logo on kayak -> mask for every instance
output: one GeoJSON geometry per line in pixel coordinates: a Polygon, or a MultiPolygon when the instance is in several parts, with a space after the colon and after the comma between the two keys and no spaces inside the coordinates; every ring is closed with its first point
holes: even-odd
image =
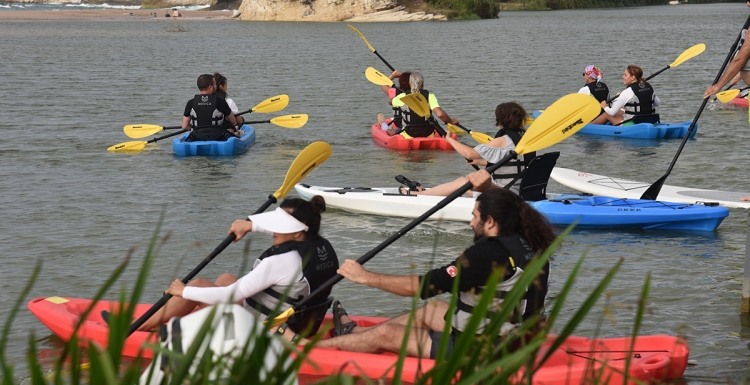
{"type": "Polygon", "coordinates": [[[446,268],[446,271],[450,277],[454,277],[456,276],[458,271],[457,270],[456,266],[451,265],[446,268]]]}
{"type": "Polygon", "coordinates": [[[583,123],[582,119],[579,118],[578,120],[564,128],[562,131],[562,134],[564,134],[568,131],[574,128],[574,127],[583,123]]]}

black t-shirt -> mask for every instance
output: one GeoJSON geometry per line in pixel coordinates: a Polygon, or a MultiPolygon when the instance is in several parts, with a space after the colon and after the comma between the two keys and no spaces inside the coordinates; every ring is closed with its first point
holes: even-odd
{"type": "Polygon", "coordinates": [[[484,286],[495,268],[504,268],[504,280],[511,278],[515,272],[515,268],[509,259],[510,253],[496,237],[486,237],[477,241],[463,252],[459,257],[448,265],[428,271],[424,276],[420,276],[420,282],[427,280],[420,295],[423,300],[452,290],[454,278],[456,277],[458,263],[461,267],[461,275],[458,290],[464,292],[469,291],[473,288],[479,288],[484,286]]]}
{"type": "MultiPolygon", "coordinates": [[[[231,110],[226,100],[222,97],[217,95],[217,110],[222,113],[225,117],[231,115],[231,110]]],[[[193,107],[193,99],[191,99],[187,102],[183,116],[186,117],[191,117],[190,113],[193,107]]]]}

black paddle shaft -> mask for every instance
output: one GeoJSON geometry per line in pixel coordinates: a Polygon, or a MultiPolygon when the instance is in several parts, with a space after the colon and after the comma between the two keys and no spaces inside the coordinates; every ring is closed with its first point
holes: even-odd
{"type": "MultiPolygon", "coordinates": [[[[661,189],[666,179],[671,172],[686,143],[709,99],[705,97],[695,117],[691,123],[686,134],[679,147],[665,174],[647,189],[642,195],[640,199],[656,200],[661,189]]],[[[720,79],[724,71],[737,47],[742,36],[742,33],[740,33],[732,46],[715,79],[711,85],[715,85],[720,79]]],[[[750,15],[745,23],[750,23],[750,15]]]]}
{"type": "MultiPolygon", "coordinates": [[[[373,249],[368,252],[357,260],[359,264],[363,265],[381,251],[383,250],[432,215],[449,204],[472,188],[472,184],[468,182],[454,192],[447,196],[436,205],[398,231],[373,249]]],[[[296,312],[306,304],[320,296],[324,292],[337,283],[344,279],[343,275],[336,274],[307,296],[302,299],[292,307],[296,312]]],[[[490,174],[511,160],[516,158],[518,154],[511,150],[509,154],[487,169],[490,174]]]]}
{"type": "MultiPolygon", "coordinates": [[[[185,285],[192,279],[219,254],[236,239],[236,235],[233,233],[228,236],[195,268],[186,276],[181,280],[185,285]]],[[[138,318],[130,327],[128,332],[128,336],[137,330],[160,309],[163,307],[172,296],[171,294],[164,294],[161,299],[157,302],[145,313],[138,318]]],[[[270,195],[267,201],[257,210],[252,214],[258,214],[263,212],[272,204],[277,202],[277,198],[273,195],[270,195]]]]}
{"type": "Polygon", "coordinates": [[[175,132],[163,136],[154,138],[147,141],[147,143],[151,143],[164,139],[174,136],[182,134],[188,131],[189,130],[183,130],[175,132]]]}

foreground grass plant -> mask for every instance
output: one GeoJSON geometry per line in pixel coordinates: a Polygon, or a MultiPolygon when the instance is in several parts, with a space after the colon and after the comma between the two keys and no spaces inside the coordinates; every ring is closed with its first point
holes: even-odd
{"type": "MultiPolygon", "coordinates": [[[[502,325],[517,313],[527,287],[532,284],[552,253],[572,230],[572,226],[562,233],[548,250],[528,264],[524,274],[505,298],[502,307],[489,309],[502,273],[498,271],[491,277],[465,332],[457,339],[452,353],[416,378],[401,378],[401,368],[406,356],[405,343],[402,347],[392,383],[443,384],[531,384],[533,373],[544,365],[553,353],[576,328],[598,301],[622,264],[618,262],[604,277],[583,302],[567,323],[557,328],[559,333],[545,353],[540,349],[547,341],[547,335],[556,325],[585,257],[581,257],[572,270],[552,305],[548,304],[547,320],[530,319],[498,342],[496,337],[502,325]],[[485,326],[481,337],[475,335],[488,311],[492,312],[491,322],[485,326]]],[[[167,358],[169,363],[160,384],[293,384],[296,380],[296,374],[323,333],[319,333],[309,344],[299,349],[283,342],[287,348],[280,352],[273,352],[279,340],[268,332],[269,325],[246,325],[253,329],[247,341],[231,352],[218,353],[206,348],[221,321],[221,313],[213,310],[190,346],[181,355],[160,346],[143,346],[167,358]],[[270,367],[265,360],[270,349],[279,359],[270,367]]],[[[75,337],[68,342],[50,372],[46,373],[38,360],[34,335],[30,336],[28,354],[29,379],[24,382],[33,385],[60,384],[138,384],[146,362],[140,357],[124,359],[121,353],[135,309],[124,304],[138,302],[157,251],[159,224],[150,243],[131,295],[121,294],[119,310],[111,315],[108,348],[93,345],[83,348],[75,337]]],[[[22,293],[14,304],[0,336],[0,366],[2,370],[2,385],[14,385],[16,381],[12,367],[5,358],[5,349],[11,325],[42,268],[38,262],[22,293]]],[[[346,384],[361,381],[372,384],[378,379],[335,374],[318,381],[322,384],[346,384]]],[[[96,302],[116,283],[130,260],[129,255],[93,297],[96,302]]],[[[636,337],[643,317],[650,280],[648,276],[644,284],[631,337],[636,337]]],[[[589,383],[606,383],[603,373],[592,368],[589,383]]],[[[447,339],[443,339],[437,357],[444,357],[447,349],[447,339]]],[[[450,301],[451,310],[456,307],[457,279],[450,301]]],[[[447,313],[446,333],[450,333],[452,310],[447,313]]],[[[80,318],[85,319],[93,308],[93,303],[80,318]]],[[[419,300],[414,297],[411,310],[417,309],[419,300]]],[[[146,376],[154,377],[155,371],[147,371],[146,376]]],[[[624,372],[627,377],[628,357],[624,372]]]]}

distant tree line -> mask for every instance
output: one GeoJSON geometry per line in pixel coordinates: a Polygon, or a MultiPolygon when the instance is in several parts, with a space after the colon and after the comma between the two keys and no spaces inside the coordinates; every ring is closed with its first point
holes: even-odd
{"type": "MultiPolygon", "coordinates": [[[[512,0],[510,1],[502,1],[499,3],[513,3],[521,5],[520,9],[533,10],[540,10],[549,9],[553,10],[564,9],[599,8],[661,5],[667,4],[668,0],[512,0]]],[[[680,0],[681,2],[698,3],[738,2],[745,3],[741,0],[726,1],[728,0],[680,0]]]]}

